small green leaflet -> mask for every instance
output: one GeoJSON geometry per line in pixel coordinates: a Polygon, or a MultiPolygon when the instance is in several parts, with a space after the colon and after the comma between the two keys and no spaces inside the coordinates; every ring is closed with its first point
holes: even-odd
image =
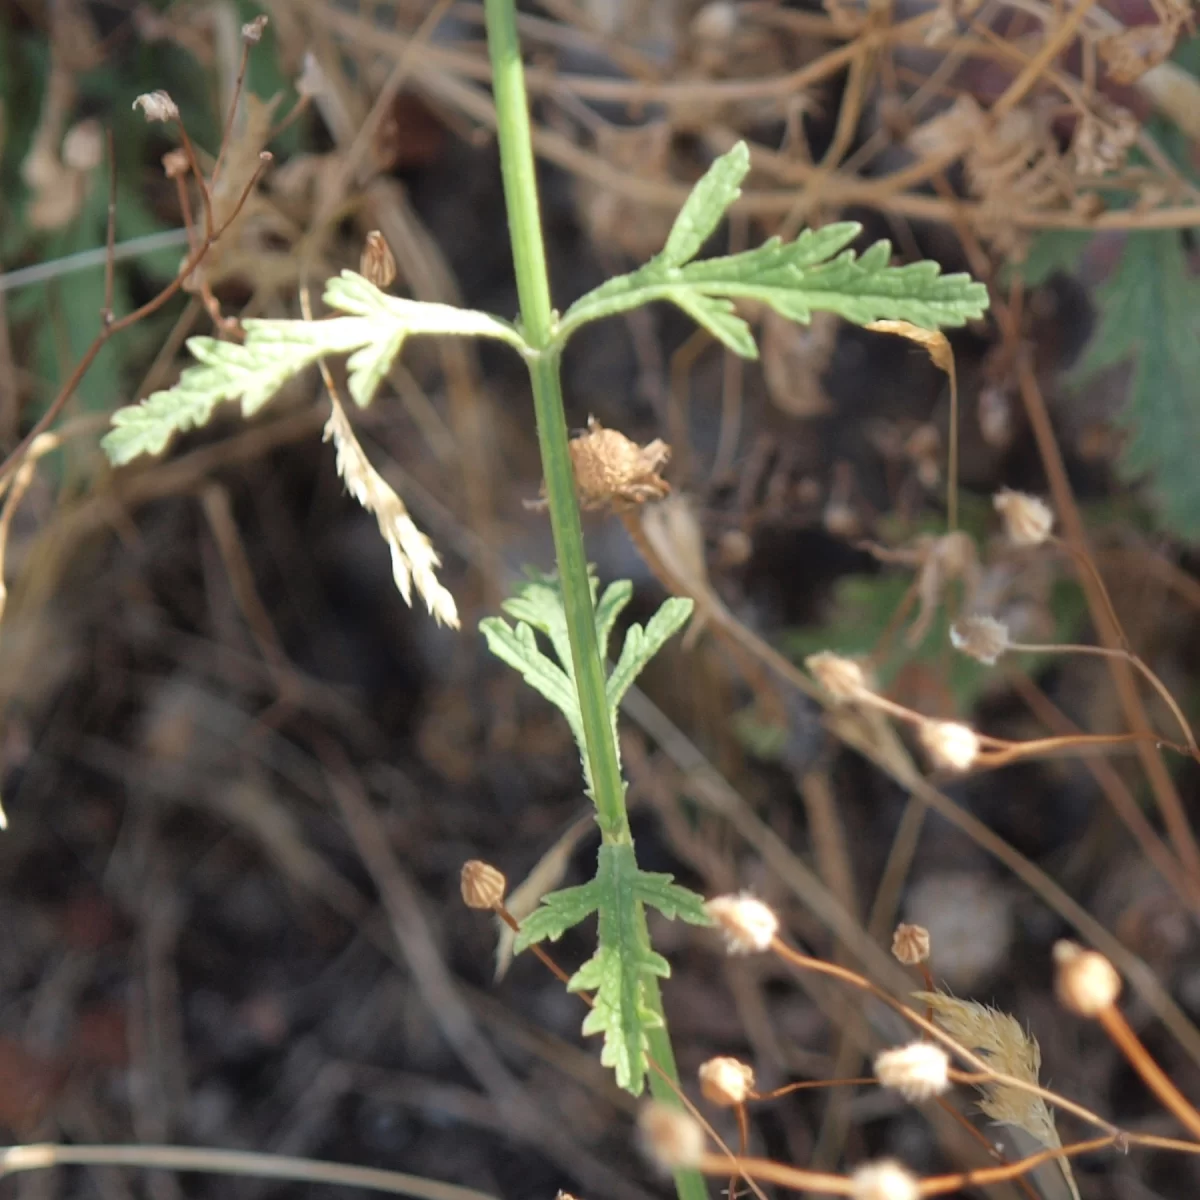
{"type": "Polygon", "coordinates": [[[637,1095],[643,1090],[646,1071],[646,1031],[662,1023],[645,1002],[646,979],[670,976],[669,963],[648,945],[641,916],[642,906],[654,907],[672,919],[679,918],[697,925],[711,925],[700,896],[674,883],[669,875],[639,870],[632,844],[605,844],[599,850],[597,874],[589,884],[556,892],[545,897],[541,906],[523,922],[515,944],[517,953],[543,940],[556,940],[593,913],[598,913],[598,947],[596,953],[574,975],[568,985],[569,990],[594,992],[594,1004],[583,1024],[584,1035],[603,1034],[605,1039],[600,1061],[614,1070],[619,1085],[637,1095]]]}
{"type": "Polygon", "coordinates": [[[1200,437],[1200,404],[1196,395],[1200,374],[1200,278],[1189,272],[1185,248],[1177,231],[1137,231],[1129,234],[1116,270],[1100,292],[1100,322],[1079,365],[1072,374],[1084,384],[1102,370],[1129,359],[1131,364],[1128,401],[1119,418],[1129,435],[1118,462],[1122,473],[1128,480],[1147,476],[1164,528],[1184,538],[1200,539],[1200,475],[1195,466],[1200,437]]]}
{"type": "Polygon", "coordinates": [[[186,343],[198,364],[185,370],[176,386],[153,393],[140,403],[118,409],[102,445],[114,465],[122,465],[143,454],[161,453],[175,434],[208,423],[218,403],[241,399],[244,416],[252,416],[288,381],[325,354],[348,354],[348,388],[359,406],[367,406],[408,336],[433,334],[491,337],[523,350],[525,342],[511,325],[485,313],[388,296],[355,272],[346,271],[327,282],[324,298],[328,306],[347,315],[318,321],[248,319],[242,323],[246,336],[244,344],[196,336],[186,343]]]}
{"type": "Polygon", "coordinates": [[[563,317],[557,334],[564,340],[581,325],[656,301],[673,302],[731,350],[748,359],[758,355],[749,324],[733,310],[736,297],[764,303],[788,319],[807,323],[815,310],[834,312],[859,325],[882,319],[905,320],[926,329],[959,326],[982,315],[988,305],[987,289],[964,274],[942,275],[937,262],[923,261],[897,267],[890,265],[891,249],[888,241],[877,242],[860,256],[846,247],[862,232],[858,223],[844,222],[805,232],[787,245],[775,237],[755,249],[729,256],[691,262],[740,193],[740,184],[749,170],[749,153],[742,142],[714,163],[694,188],[674,224],[663,251],[637,271],[611,279],[577,301],[563,317]]]}
{"type": "MultiPolygon", "coordinates": [[[[485,618],[479,625],[493,654],[518,671],[535,690],[559,709],[567,720],[579,748],[589,796],[592,786],[584,742],[582,718],[576,693],[565,611],[556,578],[532,572],[503,606],[506,613],[517,622],[515,626],[498,617],[485,618]],[[545,635],[558,661],[541,651],[534,632],[545,635]]],[[[614,731],[621,701],[646,664],[686,622],[693,608],[691,599],[669,597],[645,626],[630,625],[617,663],[607,681],[607,700],[614,731]]],[[[632,596],[632,586],[627,580],[611,584],[596,604],[596,581],[592,578],[595,628],[601,653],[605,655],[615,621],[632,596]]]]}

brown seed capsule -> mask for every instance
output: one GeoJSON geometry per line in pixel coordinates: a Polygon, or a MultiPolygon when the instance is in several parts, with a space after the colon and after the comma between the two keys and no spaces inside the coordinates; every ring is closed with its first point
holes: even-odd
{"type": "Polygon", "coordinates": [[[671,487],[658,473],[670,459],[670,447],[658,438],[642,447],[617,430],[603,428],[593,417],[585,433],[571,440],[569,446],[580,502],[585,509],[629,507],[667,496],[671,487]]]}
{"type": "Polygon", "coordinates": [[[720,1056],[705,1061],[699,1068],[700,1089],[703,1096],[712,1103],[721,1107],[733,1107],[744,1103],[754,1087],[754,1072],[750,1066],[732,1057],[720,1056]]]}
{"type": "Polygon", "coordinates": [[[1112,1006],[1120,995],[1122,984],[1120,976],[1109,960],[1099,952],[1087,950],[1075,943],[1063,939],[1054,946],[1053,955],[1056,967],[1056,993],[1061,1003],[1070,1011],[1080,1016],[1093,1018],[1112,1006]]]}
{"type": "Polygon", "coordinates": [[[902,964],[912,966],[926,961],[930,958],[931,942],[929,931],[921,925],[900,923],[895,930],[892,946],[893,956],[902,964]]]}
{"type": "Polygon", "coordinates": [[[390,247],[380,231],[372,230],[366,236],[360,259],[360,274],[377,287],[385,289],[391,285],[396,276],[396,263],[390,247]]]}
{"type": "Polygon", "coordinates": [[[460,878],[462,897],[468,908],[484,910],[495,910],[503,904],[507,888],[506,878],[499,870],[489,864],[479,860],[470,860],[463,865],[460,878]]]}

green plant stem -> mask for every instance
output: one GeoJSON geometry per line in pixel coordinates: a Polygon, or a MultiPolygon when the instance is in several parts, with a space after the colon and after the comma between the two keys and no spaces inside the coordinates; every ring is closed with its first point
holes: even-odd
{"type": "Polygon", "coordinates": [[[541,457],[590,770],[599,825],[606,841],[628,842],[630,837],[615,741],[607,704],[604,670],[595,633],[592,600],[561,391],[559,359],[542,236],[528,105],[512,0],[486,0],[486,14],[504,189],[524,336],[532,351],[526,355],[532,384],[541,457]]]}
{"type": "MultiPolygon", "coordinates": [[[[613,726],[609,713],[604,670],[595,631],[594,612],[561,392],[559,343],[557,339],[541,227],[528,104],[516,26],[514,0],[484,0],[504,189],[524,335],[532,351],[526,356],[532,385],[540,449],[573,663],[598,822],[605,842],[632,844],[613,726]]],[[[650,1071],[651,1090],[660,1100],[678,1106],[678,1077],[657,984],[650,980],[645,989],[645,1002],[664,1022],[648,1033],[650,1053],[668,1080],[650,1071]]],[[[677,1172],[675,1181],[680,1200],[707,1200],[707,1187],[698,1171],[677,1172]]],[[[648,944],[649,936],[642,913],[642,932],[648,944]]]]}

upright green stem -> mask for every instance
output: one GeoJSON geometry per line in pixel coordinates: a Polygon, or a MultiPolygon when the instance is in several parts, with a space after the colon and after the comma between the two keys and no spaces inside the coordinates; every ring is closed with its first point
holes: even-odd
{"type": "Polygon", "coordinates": [[[546,490],[598,819],[605,841],[630,841],[616,746],[605,693],[605,675],[594,626],[593,607],[561,391],[558,350],[554,342],[555,315],[552,310],[541,227],[529,114],[512,0],[487,0],[486,13],[504,187],[524,336],[532,348],[529,365],[546,490]]]}
{"type": "MultiPolygon", "coordinates": [[[[556,315],[552,308],[541,226],[529,113],[515,19],[515,0],[484,0],[503,180],[524,336],[532,351],[527,357],[533,393],[540,449],[573,663],[598,822],[606,843],[631,843],[619,762],[606,694],[606,678],[595,630],[594,613],[560,383],[560,345],[556,337],[556,315]]],[[[650,980],[645,988],[646,1005],[664,1021],[661,1027],[648,1030],[650,1054],[665,1077],[650,1071],[651,1090],[659,1100],[678,1106],[678,1077],[656,980],[650,980]]],[[[676,1172],[676,1188],[681,1200],[707,1200],[707,1187],[698,1171],[676,1172]]],[[[650,939],[643,914],[641,935],[648,946],[650,939]]]]}

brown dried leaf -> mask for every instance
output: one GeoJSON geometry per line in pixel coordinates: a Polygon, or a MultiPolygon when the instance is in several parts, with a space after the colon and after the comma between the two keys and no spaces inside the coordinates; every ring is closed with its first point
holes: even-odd
{"type": "Polygon", "coordinates": [[[948,338],[939,330],[927,330],[903,320],[878,320],[865,325],[868,330],[900,336],[921,346],[925,349],[934,365],[947,374],[952,375],[954,371],[954,362],[953,353],[948,338]]]}

